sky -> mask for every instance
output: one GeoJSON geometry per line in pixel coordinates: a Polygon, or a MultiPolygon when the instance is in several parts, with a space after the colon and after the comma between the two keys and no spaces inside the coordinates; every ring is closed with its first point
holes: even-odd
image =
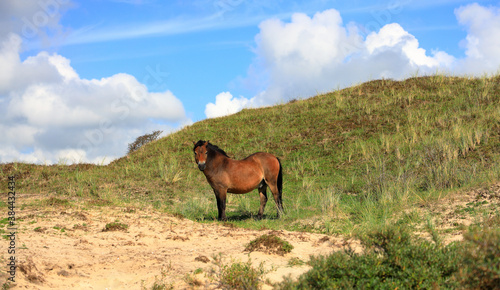
{"type": "Polygon", "coordinates": [[[439,73],[451,75],[483,76],[497,74],[500,70],[500,1],[421,0],[359,1],[312,0],[308,1],[216,0],[85,0],[1,0],[0,9],[0,162],[26,162],[40,164],[107,163],[126,154],[128,145],[139,136],[161,129],[164,136],[201,120],[233,114],[245,108],[254,108],[284,103],[292,99],[302,99],[380,78],[401,80],[413,76],[439,73]]]}

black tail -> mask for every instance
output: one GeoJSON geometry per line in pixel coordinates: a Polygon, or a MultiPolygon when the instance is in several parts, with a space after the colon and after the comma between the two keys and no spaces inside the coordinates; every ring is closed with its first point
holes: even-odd
{"type": "Polygon", "coordinates": [[[277,157],[280,166],[279,171],[278,180],[277,178],[277,183],[280,199],[281,199],[283,183],[283,182],[282,165],[280,160],[277,157]]]}
{"type": "Polygon", "coordinates": [[[277,157],[280,166],[279,170],[278,179],[277,177],[278,196],[279,204],[277,205],[278,207],[278,215],[284,213],[283,205],[282,200],[283,179],[283,173],[281,161],[277,157]]]}

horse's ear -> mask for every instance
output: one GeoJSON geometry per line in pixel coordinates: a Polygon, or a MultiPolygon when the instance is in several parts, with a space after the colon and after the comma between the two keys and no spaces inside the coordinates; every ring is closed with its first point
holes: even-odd
{"type": "Polygon", "coordinates": [[[208,145],[209,144],[209,140],[207,140],[204,145],[208,145]]]}

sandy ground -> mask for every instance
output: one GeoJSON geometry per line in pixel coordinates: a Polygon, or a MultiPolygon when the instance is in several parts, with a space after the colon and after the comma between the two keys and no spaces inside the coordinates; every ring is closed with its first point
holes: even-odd
{"type": "MultiPolygon", "coordinates": [[[[179,289],[192,288],[187,278],[188,274],[203,285],[198,288],[217,288],[217,283],[208,277],[211,269],[217,269],[213,257],[221,253],[226,263],[233,261],[247,262],[249,258],[255,266],[264,261],[264,267],[271,271],[264,277],[271,282],[281,281],[284,275],[298,276],[309,269],[308,265],[288,266],[289,261],[293,258],[308,261],[311,255],[327,254],[348,245],[361,251],[360,242],[318,234],[264,230],[260,231],[235,228],[218,223],[202,224],[152,211],[142,211],[103,207],[91,210],[81,210],[65,209],[49,211],[24,210],[17,213],[22,218],[16,238],[16,258],[18,262],[14,289],[140,289],[145,286],[148,290],[155,282],[179,289]],[[248,253],[244,251],[246,244],[257,237],[271,232],[292,244],[294,248],[291,253],[282,256],[257,252],[248,253]],[[129,226],[126,231],[103,231],[105,225],[117,221],[129,226]],[[199,274],[192,274],[198,269],[199,274]]],[[[11,255],[3,254],[4,261],[11,255]]],[[[2,272],[4,282],[7,276],[2,272]]]]}
{"type": "MultiPolygon", "coordinates": [[[[236,228],[217,222],[202,224],[150,210],[128,210],[123,208],[97,207],[90,210],[63,208],[47,211],[48,207],[42,210],[28,209],[18,209],[16,216],[21,219],[16,236],[16,257],[18,261],[14,289],[150,289],[155,282],[179,289],[192,289],[192,281],[197,281],[200,289],[216,289],[218,285],[215,280],[209,278],[210,269],[217,269],[213,257],[221,253],[228,264],[232,261],[246,262],[250,258],[255,266],[262,262],[269,271],[264,278],[270,282],[262,287],[271,289],[270,283],[281,281],[284,276],[291,275],[293,279],[310,269],[307,265],[290,266],[289,261],[297,258],[305,262],[309,260],[311,255],[322,255],[337,251],[349,246],[359,252],[363,250],[358,241],[318,234],[285,231],[249,230],[236,228]],[[292,252],[282,256],[260,252],[245,253],[245,246],[253,239],[271,232],[295,246],[292,252]],[[129,226],[125,231],[103,231],[105,225],[117,221],[129,226]]],[[[500,203],[500,183],[492,186],[447,198],[444,202],[422,207],[422,215],[432,211],[440,219],[436,226],[441,229],[453,228],[460,224],[466,226],[474,221],[474,217],[464,218],[463,213],[483,206],[495,211],[500,203]]],[[[448,231],[446,242],[462,239],[462,231],[448,231]]],[[[5,249],[2,253],[4,265],[9,256],[5,249]]],[[[0,277],[4,282],[9,276],[2,270],[0,277]]],[[[6,248],[9,241],[4,240],[6,248]]]]}

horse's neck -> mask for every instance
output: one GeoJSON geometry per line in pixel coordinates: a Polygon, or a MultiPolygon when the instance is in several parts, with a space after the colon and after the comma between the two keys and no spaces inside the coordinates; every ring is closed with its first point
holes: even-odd
{"type": "Polygon", "coordinates": [[[222,165],[225,160],[226,159],[230,159],[223,154],[215,150],[211,150],[213,151],[213,155],[209,163],[207,159],[207,167],[208,167],[212,170],[222,165]]]}

